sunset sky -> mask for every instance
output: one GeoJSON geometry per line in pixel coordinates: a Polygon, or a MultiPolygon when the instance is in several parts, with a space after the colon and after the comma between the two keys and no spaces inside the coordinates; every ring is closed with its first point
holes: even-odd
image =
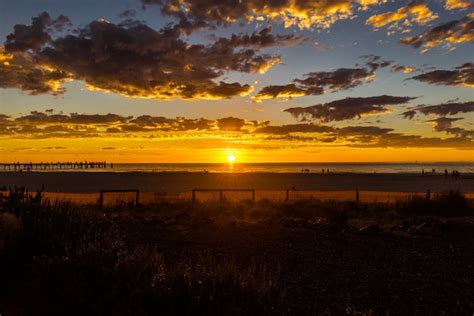
{"type": "Polygon", "coordinates": [[[474,5],[472,0],[434,0],[424,1],[384,0],[89,0],[75,1],[53,0],[4,0],[0,5],[0,162],[105,160],[115,162],[225,162],[228,155],[234,154],[237,162],[267,162],[474,161],[474,5]]]}

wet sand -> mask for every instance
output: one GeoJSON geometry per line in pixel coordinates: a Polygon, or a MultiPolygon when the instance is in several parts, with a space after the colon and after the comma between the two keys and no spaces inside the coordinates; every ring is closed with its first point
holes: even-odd
{"type": "Polygon", "coordinates": [[[465,175],[460,179],[454,179],[450,176],[446,178],[442,175],[394,174],[309,174],[287,173],[182,173],[140,173],[130,172],[124,173],[102,172],[0,172],[0,187],[4,186],[8,187],[21,186],[30,191],[34,191],[44,186],[47,192],[90,193],[105,189],[138,189],[143,192],[183,192],[195,189],[252,189],[264,191],[284,190],[288,189],[322,191],[349,191],[353,190],[387,192],[426,192],[427,188],[433,192],[443,192],[451,190],[459,190],[464,193],[474,193],[474,175],[465,175]]]}

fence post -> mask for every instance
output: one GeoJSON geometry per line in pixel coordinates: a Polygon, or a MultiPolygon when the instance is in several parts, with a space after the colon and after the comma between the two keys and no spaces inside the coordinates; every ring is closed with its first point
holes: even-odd
{"type": "Polygon", "coordinates": [[[255,203],[255,188],[252,192],[252,199],[255,203]]]}
{"type": "Polygon", "coordinates": [[[192,192],[192,203],[196,202],[195,201],[195,189],[193,189],[192,192]]]}
{"type": "Polygon", "coordinates": [[[357,188],[355,194],[356,192],[356,201],[358,204],[359,200],[359,191],[357,188]]]}
{"type": "Polygon", "coordinates": [[[221,190],[219,190],[219,201],[222,202],[223,200],[223,191],[221,190]]]}
{"type": "Polygon", "coordinates": [[[103,207],[103,192],[101,189],[100,191],[99,204],[101,210],[103,207]]]}
{"type": "Polygon", "coordinates": [[[289,189],[287,189],[286,192],[286,199],[288,202],[289,198],[289,189]]]}
{"type": "Polygon", "coordinates": [[[137,190],[136,193],[136,207],[140,206],[139,205],[139,190],[137,190]]]}
{"type": "Polygon", "coordinates": [[[429,201],[431,198],[431,193],[429,188],[427,191],[426,199],[429,201]]]}

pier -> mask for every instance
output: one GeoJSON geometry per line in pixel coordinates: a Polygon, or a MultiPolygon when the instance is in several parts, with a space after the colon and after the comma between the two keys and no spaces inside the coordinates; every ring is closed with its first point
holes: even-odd
{"type": "Polygon", "coordinates": [[[7,171],[29,171],[62,170],[69,170],[92,169],[102,169],[113,168],[113,164],[105,161],[94,162],[84,161],[82,162],[58,162],[22,163],[18,162],[14,163],[0,163],[0,170],[7,171]]]}

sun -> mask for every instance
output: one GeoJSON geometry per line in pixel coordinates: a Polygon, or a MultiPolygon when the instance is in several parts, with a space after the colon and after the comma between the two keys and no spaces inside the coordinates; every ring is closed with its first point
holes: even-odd
{"type": "Polygon", "coordinates": [[[236,158],[234,154],[229,154],[228,156],[227,154],[227,159],[229,163],[232,163],[236,161],[236,158]]]}

